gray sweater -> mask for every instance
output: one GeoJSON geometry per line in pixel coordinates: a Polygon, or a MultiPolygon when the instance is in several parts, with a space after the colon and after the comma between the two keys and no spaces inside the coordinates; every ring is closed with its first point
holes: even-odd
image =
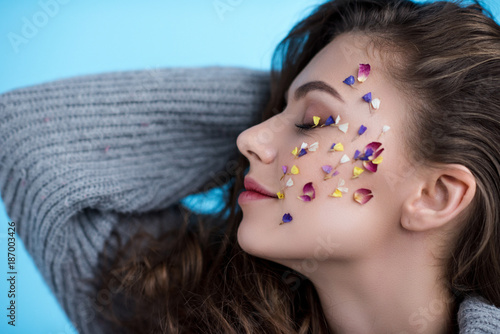
{"type": "MultiPolygon", "coordinates": [[[[106,291],[95,291],[84,279],[89,278],[99,262],[99,254],[112,231],[116,230],[126,241],[141,224],[156,234],[166,215],[175,214],[173,209],[182,197],[204,190],[207,183],[220,182],[220,175],[228,172],[228,162],[237,156],[236,138],[239,133],[260,120],[260,113],[268,97],[269,84],[268,73],[249,69],[212,67],[208,68],[182,68],[115,72],[69,78],[13,90],[0,95],[0,191],[9,217],[17,223],[17,232],[41,273],[79,333],[102,333],[107,331],[96,321],[100,306],[105,300],[106,291]]],[[[461,305],[458,316],[461,333],[500,333],[500,310],[475,297],[467,297],[461,305]]],[[[162,231],[175,226],[161,226],[162,231]]]]}

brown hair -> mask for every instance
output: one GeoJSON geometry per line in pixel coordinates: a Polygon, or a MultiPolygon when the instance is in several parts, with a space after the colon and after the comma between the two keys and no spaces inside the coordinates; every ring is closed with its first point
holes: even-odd
{"type": "MultiPolygon", "coordinates": [[[[284,94],[295,77],[319,51],[335,37],[345,32],[360,32],[372,38],[382,51],[389,50],[398,53],[388,67],[395,82],[402,87],[412,109],[406,120],[411,130],[407,138],[408,151],[414,161],[422,164],[455,163],[466,166],[476,178],[477,190],[463,229],[446,262],[448,287],[460,298],[470,294],[479,294],[496,306],[500,306],[500,230],[500,113],[500,29],[485,9],[477,3],[468,6],[452,2],[418,4],[404,0],[335,0],[321,5],[295,26],[274,51],[271,75],[271,98],[262,115],[262,120],[270,118],[285,107],[284,94]]],[[[123,331],[136,333],[325,333],[329,331],[316,291],[306,278],[288,268],[243,252],[236,241],[236,233],[241,217],[236,198],[242,188],[243,173],[249,162],[240,154],[239,166],[226,200],[226,208],[218,215],[193,215],[179,207],[179,217],[184,216],[182,227],[156,238],[146,233],[138,233],[103,263],[98,289],[114,289],[113,298],[99,315],[123,331]]]]}

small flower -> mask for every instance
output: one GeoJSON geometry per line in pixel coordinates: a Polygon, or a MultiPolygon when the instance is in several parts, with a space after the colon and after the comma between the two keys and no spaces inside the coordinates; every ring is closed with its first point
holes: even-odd
{"type": "Polygon", "coordinates": [[[290,177],[286,183],[286,187],[289,187],[293,186],[294,183],[293,182],[292,178],[290,177]]]}
{"type": "Polygon", "coordinates": [[[345,163],[351,160],[350,159],[346,154],[344,154],[341,159],[340,161],[341,165],[343,163],[345,163]]]}
{"type": "Polygon", "coordinates": [[[314,126],[312,127],[316,127],[319,123],[320,119],[321,118],[317,116],[313,116],[313,120],[314,126]]]}
{"type": "Polygon", "coordinates": [[[325,180],[332,178],[333,177],[329,174],[332,172],[333,168],[333,167],[329,165],[325,165],[321,167],[323,168],[322,169],[325,174],[324,179],[325,180]]]}
{"type": "Polygon", "coordinates": [[[343,196],[342,193],[346,193],[348,192],[348,188],[344,187],[345,183],[345,180],[341,178],[340,177],[337,188],[335,190],[332,194],[329,194],[329,196],[337,198],[339,198],[343,196]]]}
{"type": "Polygon", "coordinates": [[[297,157],[299,151],[298,147],[295,147],[292,151],[291,153],[296,157],[297,157]]]}
{"type": "Polygon", "coordinates": [[[308,144],[304,142],[302,143],[300,148],[302,149],[306,149],[308,146],[308,144]]]}
{"type": "Polygon", "coordinates": [[[362,97],[365,102],[370,103],[372,102],[372,93],[370,92],[366,94],[362,97]]]}
{"type": "Polygon", "coordinates": [[[386,125],[384,125],[382,129],[382,131],[379,136],[378,139],[381,139],[379,138],[388,131],[390,130],[390,126],[386,125]]]}
{"type": "Polygon", "coordinates": [[[306,150],[302,148],[302,150],[301,148],[297,156],[297,157],[301,157],[306,154],[307,154],[307,151],[306,150]]]}
{"type": "Polygon", "coordinates": [[[366,81],[366,80],[370,73],[371,67],[369,64],[359,64],[358,75],[358,81],[362,83],[362,82],[366,81]]]}
{"type": "Polygon", "coordinates": [[[292,221],[293,219],[293,218],[289,213],[285,213],[282,218],[282,223],[281,221],[280,225],[284,223],[288,223],[292,221]]]}
{"type": "Polygon", "coordinates": [[[346,133],[348,129],[349,123],[343,123],[345,124],[338,125],[338,129],[343,132],[346,133]]]}
{"type": "Polygon", "coordinates": [[[356,136],[351,140],[351,142],[355,140],[361,136],[363,134],[364,134],[367,129],[368,128],[363,125],[361,125],[358,131],[356,136]]]}
{"type": "Polygon", "coordinates": [[[284,193],[280,191],[281,192],[277,192],[278,199],[284,199],[285,197],[284,193]]]}
{"type": "Polygon", "coordinates": [[[334,124],[334,121],[332,116],[329,116],[323,125],[321,125],[321,127],[333,125],[331,124],[334,124]]]}
{"type": "Polygon", "coordinates": [[[282,180],[287,173],[288,167],[284,165],[282,167],[283,174],[281,178],[280,177],[280,181],[282,180]]]}
{"type": "Polygon", "coordinates": [[[308,151],[316,151],[319,147],[319,143],[317,142],[315,142],[309,146],[308,151]]]}
{"type": "Polygon", "coordinates": [[[371,172],[376,172],[378,164],[382,163],[382,157],[379,157],[384,150],[383,148],[379,150],[379,148],[382,144],[379,142],[372,142],[365,146],[363,154],[356,154],[358,151],[355,153],[355,157],[357,156],[356,160],[363,160],[363,167],[367,170],[371,172]]]}
{"type": "Polygon", "coordinates": [[[315,190],[311,182],[304,184],[303,191],[304,195],[298,196],[298,198],[306,202],[308,202],[315,198],[315,190]]]}
{"type": "Polygon", "coordinates": [[[355,201],[359,203],[360,204],[364,204],[368,202],[372,197],[373,199],[373,195],[370,189],[361,188],[355,191],[353,196],[355,201]]]}
{"type": "Polygon", "coordinates": [[[299,174],[299,168],[295,165],[293,165],[290,172],[291,172],[291,174],[295,175],[299,174]]]}
{"type": "Polygon", "coordinates": [[[344,148],[342,143],[333,143],[331,147],[328,152],[337,151],[344,151],[344,148]]]}
{"type": "Polygon", "coordinates": [[[353,173],[353,177],[351,178],[355,179],[353,178],[357,178],[361,175],[360,174],[364,172],[364,169],[356,166],[355,168],[354,166],[353,173]]]}
{"type": "Polygon", "coordinates": [[[374,110],[378,110],[380,107],[380,103],[381,103],[380,99],[376,98],[371,101],[371,106],[374,110]]]}
{"type": "Polygon", "coordinates": [[[355,81],[354,75],[353,77],[352,75],[350,76],[343,81],[346,84],[352,87],[354,85],[355,81]]]}

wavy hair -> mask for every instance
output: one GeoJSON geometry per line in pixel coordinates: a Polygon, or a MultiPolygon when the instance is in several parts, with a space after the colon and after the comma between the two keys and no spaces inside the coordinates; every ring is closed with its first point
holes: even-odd
{"type": "MultiPolygon", "coordinates": [[[[449,163],[464,165],[471,171],[477,181],[477,191],[456,243],[450,247],[446,264],[446,282],[457,298],[455,309],[463,296],[476,294],[482,296],[495,306],[500,306],[500,144],[500,29],[491,16],[479,3],[439,2],[419,4],[406,0],[333,0],[320,5],[308,16],[296,24],[274,51],[270,76],[270,100],[262,114],[263,121],[285,108],[284,93],[298,74],[318,52],[338,35],[349,32],[359,32],[371,38],[379,50],[389,56],[388,73],[405,94],[412,109],[406,120],[409,130],[406,140],[408,151],[414,161],[426,165],[449,163]]],[[[307,278],[282,265],[252,256],[242,251],[237,242],[236,232],[242,216],[237,204],[237,197],[243,187],[244,172],[249,162],[240,154],[238,168],[225,201],[226,207],[217,215],[196,215],[178,206],[178,229],[157,237],[141,231],[120,246],[119,252],[105,255],[98,277],[97,288],[115,291],[112,299],[98,315],[120,332],[137,333],[330,333],[316,290],[307,278]]]]}

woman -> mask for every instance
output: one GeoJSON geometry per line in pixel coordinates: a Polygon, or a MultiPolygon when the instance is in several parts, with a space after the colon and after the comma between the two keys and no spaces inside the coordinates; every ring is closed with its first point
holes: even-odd
{"type": "MultiPolygon", "coordinates": [[[[476,5],[465,7],[446,2],[421,5],[401,0],[328,1],[294,27],[275,52],[270,98],[259,124],[241,133],[236,141],[243,158],[231,169],[237,173],[225,210],[214,216],[186,216],[184,227],[156,238],[139,232],[115,254],[109,251],[108,261],[101,261],[102,279],[96,282],[98,291],[109,293],[99,301],[98,317],[113,324],[115,331],[179,333],[396,333],[497,332],[500,328],[500,276],[498,234],[500,186],[498,145],[500,133],[499,101],[500,75],[500,28],[476,5]]],[[[117,232],[130,218],[122,215],[123,224],[116,224],[117,232]]]]}

